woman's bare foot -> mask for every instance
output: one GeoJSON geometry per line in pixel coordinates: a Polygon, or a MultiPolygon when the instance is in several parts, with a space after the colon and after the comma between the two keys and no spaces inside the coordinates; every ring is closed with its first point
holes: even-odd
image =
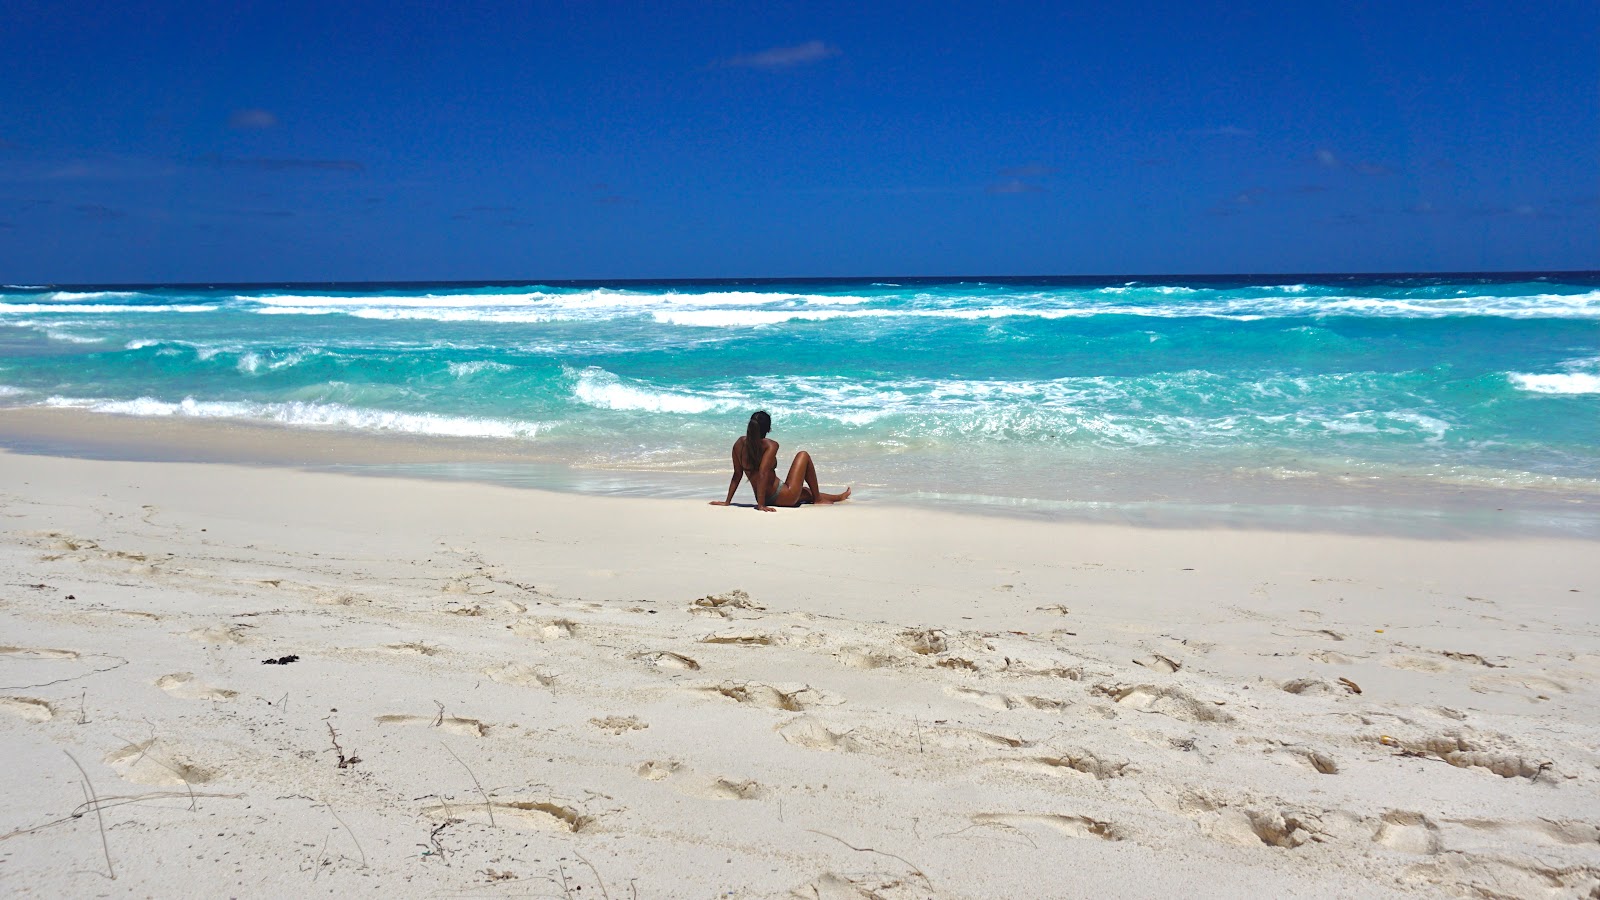
{"type": "Polygon", "coordinates": [[[819,505],[828,505],[846,500],[850,497],[851,492],[851,488],[847,487],[842,493],[836,494],[831,494],[819,493],[818,498],[815,502],[819,505]]]}

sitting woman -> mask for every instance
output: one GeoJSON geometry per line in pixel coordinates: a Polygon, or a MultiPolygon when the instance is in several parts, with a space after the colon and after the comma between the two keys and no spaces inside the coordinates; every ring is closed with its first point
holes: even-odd
{"type": "Polygon", "coordinates": [[[767,411],[757,411],[750,417],[746,435],[737,439],[732,448],[733,471],[725,501],[712,501],[710,505],[725,506],[730,505],[742,479],[748,479],[754,492],[757,511],[774,511],[775,507],[797,507],[803,503],[830,504],[848,499],[851,492],[848,487],[840,494],[830,494],[820,491],[816,469],[808,452],[800,451],[794,456],[786,481],[779,483],[776,476],[776,460],[779,443],[766,437],[771,429],[771,419],[767,411]]]}

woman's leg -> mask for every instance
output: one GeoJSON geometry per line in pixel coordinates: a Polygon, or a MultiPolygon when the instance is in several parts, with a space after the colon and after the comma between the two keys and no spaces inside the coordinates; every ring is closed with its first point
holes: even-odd
{"type": "Polygon", "coordinates": [[[839,494],[824,493],[820,490],[815,466],[809,453],[805,451],[799,451],[794,458],[779,499],[781,505],[797,505],[804,501],[826,505],[849,498],[850,488],[839,494]]]}

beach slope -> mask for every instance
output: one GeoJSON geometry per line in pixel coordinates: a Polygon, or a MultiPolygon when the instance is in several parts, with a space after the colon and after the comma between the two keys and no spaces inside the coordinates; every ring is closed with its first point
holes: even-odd
{"type": "Polygon", "coordinates": [[[688,502],[565,495],[499,487],[195,464],[90,461],[0,453],[0,829],[0,883],[8,894],[214,896],[878,897],[1423,896],[1593,897],[1600,888],[1600,634],[1595,543],[1555,538],[1445,541],[1223,530],[1144,529],[986,517],[858,503],[765,514],[688,502]]]}

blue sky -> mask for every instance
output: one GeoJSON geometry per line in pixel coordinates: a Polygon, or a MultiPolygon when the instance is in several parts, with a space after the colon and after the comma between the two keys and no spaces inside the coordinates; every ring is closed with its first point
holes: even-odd
{"type": "Polygon", "coordinates": [[[528,3],[524,4],[322,3],[133,4],[8,0],[0,33],[0,281],[13,282],[376,280],[1598,269],[1600,253],[1600,4],[1585,2],[1111,3],[528,3]]]}

